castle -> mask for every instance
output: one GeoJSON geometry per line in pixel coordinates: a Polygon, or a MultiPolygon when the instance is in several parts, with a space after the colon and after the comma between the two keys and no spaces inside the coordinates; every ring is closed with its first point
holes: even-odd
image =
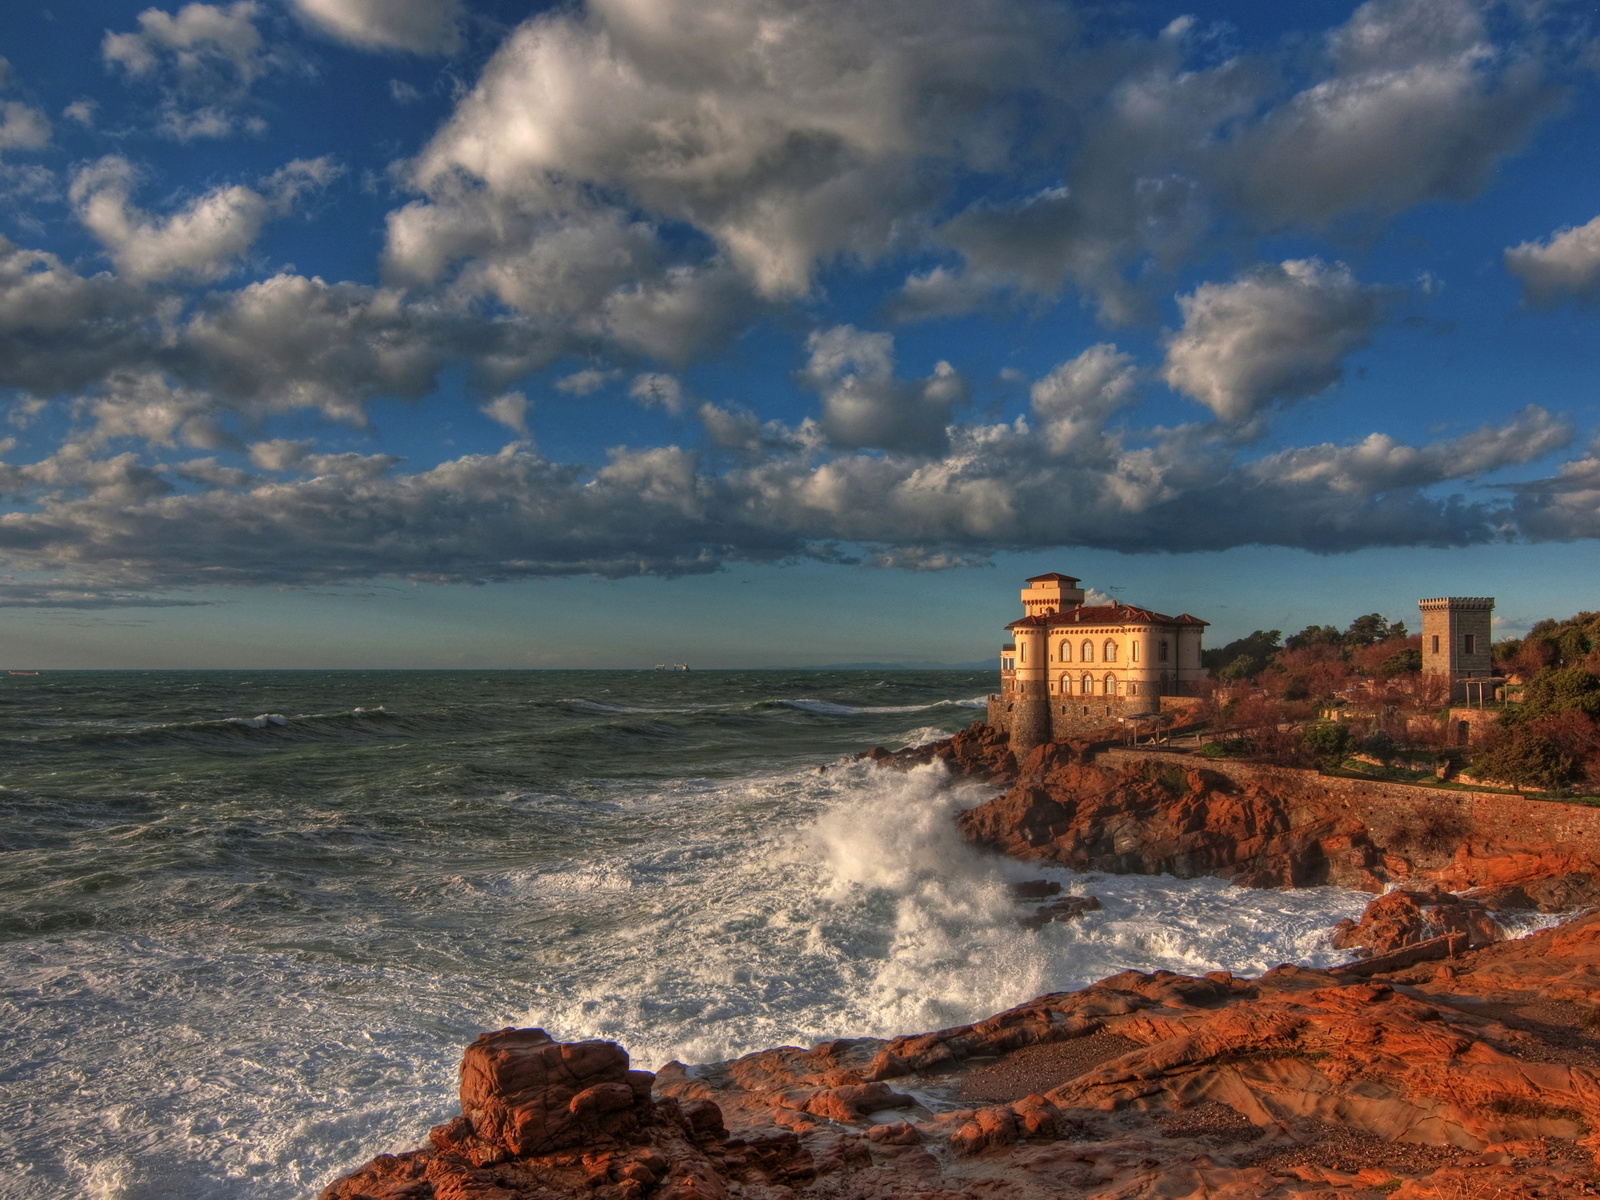
{"type": "Polygon", "coordinates": [[[1188,695],[1206,674],[1201,664],[1201,636],[1208,623],[1187,614],[1172,617],[1120,603],[1085,606],[1085,594],[1074,577],[1053,573],[1030,578],[1020,593],[1025,615],[1006,626],[1015,639],[1001,651],[1001,691],[989,698],[987,723],[1007,733],[1012,749],[1019,757],[1041,743],[1103,729],[1120,719],[1160,711],[1160,697],[1188,695]]]}

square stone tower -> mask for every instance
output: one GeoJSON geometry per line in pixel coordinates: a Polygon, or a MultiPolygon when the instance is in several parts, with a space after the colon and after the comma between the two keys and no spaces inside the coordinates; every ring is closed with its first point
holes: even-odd
{"type": "Polygon", "coordinates": [[[1419,600],[1422,619],[1422,669],[1424,674],[1445,676],[1449,681],[1451,702],[1466,701],[1465,679],[1489,679],[1494,675],[1491,649],[1493,597],[1447,597],[1419,600]]]}

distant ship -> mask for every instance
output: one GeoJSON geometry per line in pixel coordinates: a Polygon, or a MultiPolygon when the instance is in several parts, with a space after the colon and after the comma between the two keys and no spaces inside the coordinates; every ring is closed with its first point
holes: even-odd
{"type": "Polygon", "coordinates": [[[8,675],[17,676],[37,676],[41,673],[38,671],[30,671],[8,670],[8,675]]]}
{"type": "MultiPolygon", "coordinates": [[[[690,670],[689,664],[684,663],[676,663],[671,666],[671,670],[686,671],[690,670]]],[[[654,668],[655,671],[665,671],[669,669],[666,663],[657,663],[654,668]]]]}

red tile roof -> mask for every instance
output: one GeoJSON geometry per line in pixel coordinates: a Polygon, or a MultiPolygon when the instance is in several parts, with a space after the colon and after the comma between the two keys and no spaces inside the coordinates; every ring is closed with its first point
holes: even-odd
{"type": "Polygon", "coordinates": [[[1062,611],[1024,617],[1010,623],[1004,628],[1073,626],[1082,624],[1103,625],[1149,624],[1154,625],[1194,625],[1205,626],[1209,624],[1188,614],[1172,617],[1148,610],[1118,603],[1104,606],[1072,606],[1062,611]]]}
{"type": "Polygon", "coordinates": [[[1029,577],[1024,582],[1031,583],[1045,581],[1065,581],[1076,585],[1079,581],[1078,577],[1073,577],[1058,573],[1048,573],[1039,576],[1029,577]]]}

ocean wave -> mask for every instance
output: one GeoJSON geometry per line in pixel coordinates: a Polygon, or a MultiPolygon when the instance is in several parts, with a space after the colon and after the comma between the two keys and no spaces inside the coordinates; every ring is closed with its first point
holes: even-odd
{"type": "Polygon", "coordinates": [[[986,698],[944,699],[924,704],[891,706],[858,706],[808,698],[780,699],[770,702],[773,706],[785,707],[827,716],[894,715],[922,712],[940,708],[978,708],[986,705],[986,698]]]}
{"type": "Polygon", "coordinates": [[[214,719],[153,723],[138,723],[91,721],[52,723],[52,731],[62,731],[44,741],[46,745],[78,746],[137,745],[177,742],[195,746],[224,746],[286,740],[330,741],[377,736],[401,736],[418,731],[431,722],[398,718],[383,706],[357,706],[343,712],[292,714],[270,712],[214,719]]]}

